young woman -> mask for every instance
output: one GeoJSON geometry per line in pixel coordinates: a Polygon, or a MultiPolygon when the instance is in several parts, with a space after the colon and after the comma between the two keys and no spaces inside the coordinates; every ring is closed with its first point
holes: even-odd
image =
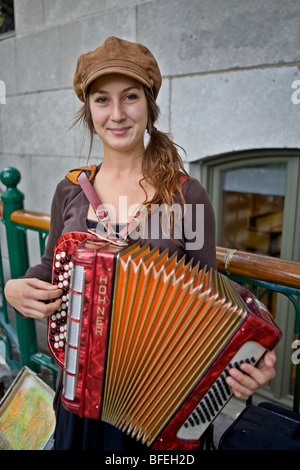
{"type": "MultiPolygon", "coordinates": [[[[175,252],[210,268],[216,268],[214,213],[207,194],[199,182],[186,174],[176,147],[168,135],[157,130],[154,125],[159,113],[156,100],[161,84],[161,75],[156,60],[146,47],[111,36],[97,49],[79,57],[74,78],[74,89],[83,105],[75,121],[83,121],[89,129],[92,145],[94,134],[99,137],[103,146],[104,158],[100,165],[86,168],[94,189],[107,210],[115,234],[126,231],[128,224],[146,207],[149,211],[152,205],[162,203],[169,206],[189,207],[180,222],[182,230],[175,237],[175,215],[171,223],[171,236],[166,237],[163,228],[154,227],[158,219],[151,213],[135,235],[143,233],[143,240],[152,246],[159,245],[161,249],[169,248],[170,255],[175,252]],[[149,142],[145,144],[145,135],[148,135],[149,142]],[[203,213],[196,210],[200,207],[204,208],[203,213]]],[[[71,231],[85,231],[89,228],[103,228],[82,189],[73,176],[76,172],[71,172],[58,184],[53,200],[51,211],[51,226],[46,250],[40,264],[29,269],[24,278],[8,281],[5,290],[7,300],[22,316],[36,318],[45,318],[55,312],[61,303],[61,290],[50,284],[53,250],[57,239],[64,233],[71,231]]],[[[98,421],[80,418],[64,409],[60,402],[61,386],[61,374],[59,374],[55,403],[57,419],[55,449],[109,449],[136,448],[138,444],[110,426],[98,421]]],[[[238,398],[246,399],[259,387],[263,386],[274,377],[275,354],[270,350],[256,368],[246,363],[242,368],[246,374],[232,368],[227,380],[238,398]]]]}

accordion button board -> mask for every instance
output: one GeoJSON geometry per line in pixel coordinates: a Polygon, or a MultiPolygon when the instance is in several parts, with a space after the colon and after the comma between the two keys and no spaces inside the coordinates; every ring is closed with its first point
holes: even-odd
{"type": "Polygon", "coordinates": [[[64,367],[65,349],[67,338],[67,331],[68,315],[70,299],[70,286],[73,267],[73,262],[72,260],[73,252],[81,242],[89,236],[89,233],[79,232],[71,232],[61,237],[58,241],[54,251],[52,271],[52,284],[56,285],[63,292],[62,299],[62,303],[59,309],[49,318],[48,333],[48,346],[52,356],[60,367],[64,367]]]}
{"type": "Polygon", "coordinates": [[[71,253],[68,257],[65,251],[60,252],[62,253],[57,253],[55,257],[54,272],[54,282],[63,292],[61,306],[54,315],[51,316],[51,325],[50,332],[51,336],[50,340],[54,348],[58,350],[59,348],[64,349],[67,332],[67,315],[69,303],[69,290],[70,280],[73,264],[71,260],[71,253]]]}
{"type": "Polygon", "coordinates": [[[232,367],[239,369],[241,364],[245,362],[250,363],[254,365],[258,362],[265,352],[265,348],[253,341],[249,341],[242,346],[202,399],[198,404],[180,429],[177,434],[177,438],[186,440],[189,439],[200,438],[209,425],[213,422],[232,396],[233,394],[226,382],[226,378],[229,374],[229,369],[234,368],[232,367]]]}

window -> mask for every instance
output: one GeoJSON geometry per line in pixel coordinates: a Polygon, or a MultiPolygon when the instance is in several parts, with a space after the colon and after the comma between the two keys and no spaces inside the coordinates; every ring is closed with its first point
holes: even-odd
{"type": "Polygon", "coordinates": [[[300,262],[299,229],[299,217],[300,175],[300,150],[265,150],[230,154],[202,160],[200,164],[201,182],[205,187],[212,201],[216,216],[217,244],[232,248],[278,256],[300,262]]]}
{"type": "Polygon", "coordinates": [[[286,163],[271,164],[261,165],[251,165],[241,168],[231,169],[222,171],[221,217],[220,230],[220,246],[234,248],[244,251],[258,253],[271,256],[280,256],[286,181],[286,163]]]}
{"type": "Polygon", "coordinates": [[[15,29],[14,18],[14,1],[12,0],[1,0],[0,3],[0,34],[2,34],[11,32],[15,29]]]}

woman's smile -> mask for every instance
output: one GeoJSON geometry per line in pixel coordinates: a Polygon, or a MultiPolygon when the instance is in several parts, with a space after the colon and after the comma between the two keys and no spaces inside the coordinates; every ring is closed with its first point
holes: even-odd
{"type": "Polygon", "coordinates": [[[122,136],[126,134],[129,131],[130,127],[129,125],[128,127],[112,128],[108,128],[109,131],[113,134],[117,136],[122,136]]]}

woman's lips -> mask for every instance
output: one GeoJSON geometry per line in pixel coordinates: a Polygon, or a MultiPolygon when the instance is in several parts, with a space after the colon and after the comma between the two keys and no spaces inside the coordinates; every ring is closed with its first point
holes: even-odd
{"type": "Polygon", "coordinates": [[[109,128],[109,130],[112,134],[116,135],[120,136],[118,135],[123,135],[127,133],[130,128],[131,127],[123,127],[121,128],[109,128]]]}

